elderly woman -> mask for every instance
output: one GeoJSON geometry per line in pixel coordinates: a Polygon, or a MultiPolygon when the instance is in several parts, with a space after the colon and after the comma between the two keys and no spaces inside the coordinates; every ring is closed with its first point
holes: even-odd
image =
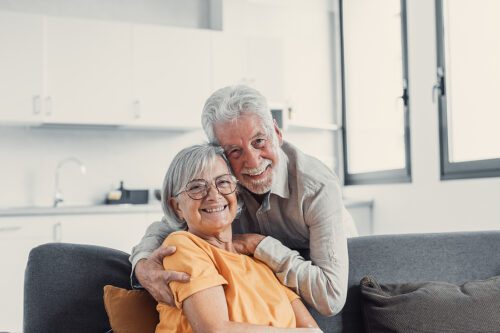
{"type": "Polygon", "coordinates": [[[189,273],[191,277],[188,282],[170,282],[175,301],[175,308],[159,302],[157,309],[160,315],[160,322],[156,328],[156,333],[177,332],[305,332],[321,332],[314,320],[297,295],[281,284],[267,266],[254,258],[237,253],[232,242],[232,223],[237,213],[238,207],[236,193],[237,181],[231,173],[221,148],[207,144],[193,146],[180,151],[170,165],[163,184],[162,203],[167,220],[180,230],[169,235],[162,245],[176,246],[177,251],[163,261],[164,269],[189,273]]]}

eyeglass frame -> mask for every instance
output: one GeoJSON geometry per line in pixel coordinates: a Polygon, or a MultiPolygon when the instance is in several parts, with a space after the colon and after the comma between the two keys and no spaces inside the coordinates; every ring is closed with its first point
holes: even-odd
{"type": "Polygon", "coordinates": [[[184,190],[181,191],[172,197],[176,198],[181,194],[185,192],[188,196],[190,198],[193,200],[202,200],[206,198],[209,194],[209,190],[212,185],[216,188],[217,191],[220,195],[225,196],[232,194],[236,191],[238,183],[238,180],[234,175],[230,174],[223,174],[218,176],[213,179],[213,182],[210,183],[206,180],[201,178],[199,179],[193,179],[191,180],[185,185],[184,190]],[[206,193],[203,197],[199,198],[194,198],[189,194],[188,185],[195,181],[203,181],[206,185],[206,193]],[[234,183],[234,189],[230,192],[225,194],[221,192],[216,184],[216,182],[220,177],[224,177],[225,176],[229,176],[230,178],[234,183]]]}

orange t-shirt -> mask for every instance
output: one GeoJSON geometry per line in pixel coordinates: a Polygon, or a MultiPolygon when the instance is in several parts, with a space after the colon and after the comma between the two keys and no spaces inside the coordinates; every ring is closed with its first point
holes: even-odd
{"type": "Polygon", "coordinates": [[[289,289],[281,284],[269,267],[263,263],[251,257],[226,251],[213,246],[204,240],[186,231],[180,231],[170,234],[164,241],[163,245],[175,245],[177,249],[173,255],[163,259],[164,269],[189,273],[191,277],[188,283],[173,282],[169,284],[174,296],[175,308],[161,303],[156,306],[160,316],[160,322],[156,329],[156,333],[178,333],[193,332],[182,310],[182,302],[191,295],[202,290],[223,284],[228,310],[229,320],[233,321],[287,328],[297,327],[291,302],[299,297],[289,289]]]}

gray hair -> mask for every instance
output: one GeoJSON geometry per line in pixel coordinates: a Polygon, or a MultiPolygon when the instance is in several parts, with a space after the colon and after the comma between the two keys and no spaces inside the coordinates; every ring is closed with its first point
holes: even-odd
{"type": "Polygon", "coordinates": [[[184,189],[188,182],[202,174],[204,170],[213,166],[216,161],[218,156],[222,157],[228,166],[229,171],[229,165],[224,155],[223,149],[219,146],[211,145],[213,144],[206,144],[194,145],[183,149],[175,156],[169,167],[164,179],[162,189],[161,203],[164,214],[162,221],[170,226],[175,230],[186,230],[187,226],[186,222],[178,218],[175,212],[170,205],[168,200],[176,195],[184,189]]]}
{"type": "Polygon", "coordinates": [[[236,85],[222,88],[216,91],[207,99],[202,112],[202,126],[209,141],[214,144],[218,144],[214,129],[215,123],[230,121],[239,117],[244,113],[251,113],[257,115],[262,121],[268,135],[274,138],[273,131],[273,120],[265,98],[260,92],[255,89],[245,85],[236,85]]]}

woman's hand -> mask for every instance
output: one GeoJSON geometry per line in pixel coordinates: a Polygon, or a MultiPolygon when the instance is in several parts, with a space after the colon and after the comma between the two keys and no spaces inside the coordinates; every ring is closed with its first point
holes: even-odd
{"type": "Polygon", "coordinates": [[[177,249],[173,246],[169,246],[167,247],[161,247],[152,252],[148,259],[143,259],[138,262],[135,267],[135,274],[139,282],[153,297],[158,302],[159,302],[174,306],[175,304],[171,290],[168,284],[171,281],[187,282],[190,280],[190,276],[185,273],[164,270],[163,263],[164,257],[172,255],[177,249]]]}

